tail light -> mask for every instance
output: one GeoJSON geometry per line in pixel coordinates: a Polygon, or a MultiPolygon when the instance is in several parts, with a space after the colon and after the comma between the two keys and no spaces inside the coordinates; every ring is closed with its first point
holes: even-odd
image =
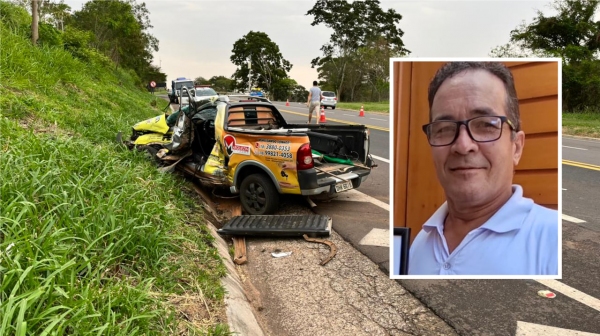
{"type": "Polygon", "coordinates": [[[302,170],[309,169],[314,167],[314,162],[312,156],[312,151],[309,143],[306,143],[301,146],[300,147],[297,152],[297,170],[302,170]]]}
{"type": "Polygon", "coordinates": [[[333,99],[337,101],[337,97],[333,97],[335,98],[333,99]]]}

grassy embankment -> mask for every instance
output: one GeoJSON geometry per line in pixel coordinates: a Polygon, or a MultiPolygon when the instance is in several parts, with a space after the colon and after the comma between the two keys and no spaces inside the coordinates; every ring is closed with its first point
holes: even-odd
{"type": "Polygon", "coordinates": [[[389,113],[389,102],[338,102],[336,108],[343,109],[360,111],[361,106],[363,106],[365,112],[370,112],[389,113]]]}
{"type": "Polygon", "coordinates": [[[600,138],[600,109],[593,110],[588,108],[587,110],[571,113],[562,112],[562,128],[563,134],[568,135],[584,136],[587,137],[600,138]]]}
{"type": "Polygon", "coordinates": [[[130,74],[77,60],[61,48],[33,47],[22,31],[0,22],[0,195],[0,335],[57,335],[74,334],[121,335],[228,334],[223,305],[224,290],[219,281],[227,273],[201,217],[202,212],[182,179],[170,174],[160,174],[143,153],[131,152],[115,144],[115,133],[121,129],[126,135],[133,123],[162,113],[151,105],[153,97],[142,89],[136,88],[130,74]]]}

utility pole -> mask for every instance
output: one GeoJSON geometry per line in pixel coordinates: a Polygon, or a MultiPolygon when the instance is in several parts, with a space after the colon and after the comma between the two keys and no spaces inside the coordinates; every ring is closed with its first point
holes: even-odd
{"type": "Polygon", "coordinates": [[[251,60],[249,56],[247,59],[249,72],[248,77],[248,82],[249,87],[248,90],[248,94],[250,94],[252,86],[251,77],[251,60]]]}
{"type": "Polygon", "coordinates": [[[32,44],[35,46],[37,43],[39,36],[38,30],[39,20],[39,8],[38,10],[39,5],[38,0],[32,0],[32,4],[31,2],[32,8],[32,44]]]}

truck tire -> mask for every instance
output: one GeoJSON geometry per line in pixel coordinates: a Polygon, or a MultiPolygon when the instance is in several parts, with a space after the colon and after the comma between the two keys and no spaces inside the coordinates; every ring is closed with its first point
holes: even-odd
{"type": "Polygon", "coordinates": [[[279,208],[279,195],[271,180],[264,174],[257,173],[259,174],[252,174],[244,178],[240,187],[240,199],[243,207],[246,212],[251,215],[268,215],[273,213],[279,208]]]}

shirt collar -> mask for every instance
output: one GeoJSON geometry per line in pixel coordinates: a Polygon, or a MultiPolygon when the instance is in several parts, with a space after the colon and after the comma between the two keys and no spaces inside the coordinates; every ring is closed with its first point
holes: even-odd
{"type": "MultiPolygon", "coordinates": [[[[479,228],[485,229],[499,233],[503,233],[520,229],[523,223],[530,211],[533,205],[533,200],[523,197],[523,188],[519,185],[512,185],[512,195],[506,203],[486,222],[479,228]]],[[[443,232],[443,227],[445,219],[448,213],[448,206],[445,201],[428,220],[422,227],[426,232],[430,232],[432,229],[437,228],[439,232],[443,232]]]]}

